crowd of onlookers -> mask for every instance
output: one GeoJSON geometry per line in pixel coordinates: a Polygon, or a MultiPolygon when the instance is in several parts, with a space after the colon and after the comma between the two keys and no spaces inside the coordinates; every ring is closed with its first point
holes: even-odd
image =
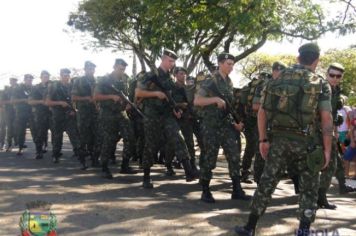
{"type": "Polygon", "coordinates": [[[343,158],[346,178],[352,179],[356,179],[356,106],[346,106],[346,104],[343,108],[338,111],[340,115],[342,115],[343,119],[343,123],[338,127],[339,141],[340,150],[343,154],[343,158]]]}

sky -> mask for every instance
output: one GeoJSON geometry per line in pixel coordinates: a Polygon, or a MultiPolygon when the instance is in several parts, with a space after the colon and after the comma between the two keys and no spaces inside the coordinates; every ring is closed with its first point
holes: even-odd
{"type": "MultiPolygon", "coordinates": [[[[21,83],[24,74],[29,73],[34,75],[36,79],[34,83],[39,82],[38,78],[41,70],[48,70],[53,77],[58,77],[60,68],[83,68],[84,61],[89,60],[93,61],[97,66],[96,71],[96,75],[103,75],[112,71],[112,66],[115,59],[121,57],[126,59],[129,64],[127,71],[130,75],[132,70],[130,65],[132,62],[132,56],[128,53],[123,54],[119,52],[113,53],[109,49],[98,52],[94,52],[91,50],[84,50],[78,35],[66,32],[69,29],[66,24],[70,12],[75,11],[79,0],[8,0],[6,1],[0,1],[0,27],[1,31],[0,44],[0,89],[6,84],[11,76],[17,77],[21,83]]],[[[317,41],[322,49],[322,53],[328,49],[333,48],[343,49],[356,42],[355,38],[356,34],[340,37],[331,34],[327,34],[321,39],[317,41]]],[[[258,51],[273,54],[282,54],[284,53],[295,54],[299,46],[306,42],[301,40],[297,39],[293,43],[285,42],[268,42],[258,51]]]]}

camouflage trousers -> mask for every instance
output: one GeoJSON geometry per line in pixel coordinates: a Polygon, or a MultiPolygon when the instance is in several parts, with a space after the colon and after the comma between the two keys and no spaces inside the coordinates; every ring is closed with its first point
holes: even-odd
{"type": "Polygon", "coordinates": [[[116,150],[116,145],[118,141],[119,135],[123,138],[123,153],[122,160],[128,160],[132,157],[133,153],[134,145],[134,136],[131,124],[129,119],[127,116],[126,112],[116,113],[107,112],[102,110],[99,115],[100,127],[102,130],[102,142],[100,158],[102,163],[103,167],[107,167],[108,161],[111,158],[113,150],[116,150]]]}
{"type": "Polygon", "coordinates": [[[299,185],[300,189],[299,198],[299,220],[307,222],[313,222],[315,219],[315,213],[317,208],[317,204],[319,181],[319,173],[315,173],[310,170],[307,165],[307,148],[308,144],[305,140],[305,137],[291,139],[287,137],[278,136],[274,136],[270,148],[263,172],[257,188],[254,194],[251,206],[251,213],[259,216],[263,215],[274,191],[280,179],[282,173],[285,169],[288,166],[296,171],[299,175],[299,185]]]}
{"type": "MultiPolygon", "coordinates": [[[[183,120],[179,120],[177,121],[186,145],[189,153],[190,159],[195,161],[195,152],[193,134],[193,127],[191,122],[189,119],[185,119],[183,120]]],[[[166,144],[166,153],[165,158],[166,163],[172,163],[172,160],[174,156],[174,150],[171,145],[166,144]]]]}
{"type": "Polygon", "coordinates": [[[332,147],[331,156],[328,168],[325,170],[321,172],[320,179],[320,188],[326,191],[328,190],[331,184],[332,177],[335,175],[339,182],[343,183],[344,185],[345,181],[345,174],[343,164],[343,162],[338,151],[337,145],[337,141],[335,137],[333,137],[332,143],[332,147]]]}
{"type": "Polygon", "coordinates": [[[0,112],[0,149],[2,149],[5,143],[6,131],[6,122],[4,109],[0,108],[1,109],[0,112]]]}
{"type": "Polygon", "coordinates": [[[14,111],[5,111],[6,132],[6,138],[7,144],[8,146],[12,146],[12,141],[16,142],[14,143],[16,144],[18,143],[18,139],[15,124],[15,119],[16,115],[14,111]]]}
{"type": "Polygon", "coordinates": [[[74,114],[70,115],[63,112],[54,112],[52,116],[52,133],[53,131],[52,138],[52,147],[53,157],[59,157],[62,148],[63,142],[63,133],[66,132],[69,138],[71,144],[73,148],[75,155],[80,155],[83,150],[80,144],[80,139],[76,121],[76,115],[74,114]]]}
{"type": "Polygon", "coordinates": [[[36,148],[36,153],[38,154],[42,153],[43,146],[46,145],[48,137],[48,131],[50,128],[50,123],[51,115],[50,111],[46,110],[42,111],[43,110],[36,110],[33,112],[34,122],[34,126],[36,130],[36,136],[34,137],[34,141],[36,148]]]}
{"type": "Polygon", "coordinates": [[[251,166],[253,157],[254,157],[256,152],[256,148],[258,145],[258,135],[256,119],[255,117],[249,117],[249,120],[246,121],[244,133],[246,142],[246,144],[243,157],[242,158],[242,170],[248,170],[251,166]]]}
{"type": "Polygon", "coordinates": [[[228,163],[229,174],[231,178],[235,178],[239,177],[240,173],[240,168],[239,164],[240,160],[240,149],[237,140],[236,136],[236,132],[230,123],[222,121],[217,124],[213,126],[206,124],[203,120],[202,125],[203,144],[205,148],[205,156],[202,157],[200,161],[200,180],[210,180],[212,177],[212,170],[215,169],[220,145],[223,149],[228,163]]]}
{"type": "Polygon", "coordinates": [[[32,113],[16,112],[16,118],[15,123],[18,141],[19,148],[22,149],[24,148],[26,132],[27,127],[29,124],[29,126],[33,140],[35,139],[37,130],[35,129],[33,120],[32,113]]]}
{"type": "Polygon", "coordinates": [[[197,142],[198,145],[200,150],[199,161],[199,166],[201,165],[200,162],[201,158],[205,156],[205,152],[203,142],[203,138],[201,128],[201,123],[202,119],[194,118],[193,118],[192,122],[193,134],[195,135],[197,142]]]}
{"type": "Polygon", "coordinates": [[[134,132],[135,146],[135,154],[137,159],[141,159],[139,160],[142,161],[143,152],[144,148],[144,127],[142,118],[137,118],[137,117],[132,120],[131,121],[132,128],[134,132]]]}
{"type": "Polygon", "coordinates": [[[92,110],[78,109],[77,116],[77,124],[79,132],[80,137],[81,145],[87,153],[93,156],[97,159],[99,157],[100,153],[102,140],[101,138],[101,134],[99,128],[98,113],[94,110],[92,110]]]}
{"type": "Polygon", "coordinates": [[[173,148],[176,156],[179,161],[185,160],[189,160],[190,156],[186,145],[183,137],[180,131],[179,125],[173,115],[166,117],[162,116],[157,118],[153,118],[149,117],[144,120],[144,129],[145,143],[143,155],[143,160],[142,165],[144,169],[152,167],[154,163],[154,159],[161,145],[160,142],[162,136],[166,137],[166,144],[173,148]]]}

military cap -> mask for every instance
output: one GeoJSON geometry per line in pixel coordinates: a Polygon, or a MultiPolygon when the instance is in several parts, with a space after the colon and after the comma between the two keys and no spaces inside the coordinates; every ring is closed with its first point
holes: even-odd
{"type": "Polygon", "coordinates": [[[24,80],[28,79],[32,79],[31,80],[35,78],[30,74],[25,74],[24,76],[24,80]]]}
{"type": "Polygon", "coordinates": [[[272,70],[284,70],[287,66],[287,65],[280,61],[275,61],[277,62],[274,62],[272,66],[272,70]]]}
{"type": "Polygon", "coordinates": [[[61,70],[60,68],[60,72],[61,76],[63,74],[69,74],[72,72],[67,68],[62,68],[61,70]]]}
{"type": "Polygon", "coordinates": [[[17,78],[13,77],[12,77],[8,79],[10,80],[8,81],[14,81],[12,80],[16,81],[19,80],[17,78]]]}
{"type": "Polygon", "coordinates": [[[124,59],[118,58],[115,60],[115,65],[121,65],[126,67],[128,65],[124,59]]]}
{"type": "Polygon", "coordinates": [[[300,47],[299,47],[298,51],[300,54],[306,52],[313,52],[319,54],[320,54],[320,50],[319,46],[315,43],[305,43],[307,44],[304,44],[300,47]]]}
{"type": "Polygon", "coordinates": [[[175,67],[174,72],[174,74],[178,73],[180,71],[184,71],[182,72],[188,73],[186,69],[183,67],[175,67]]]}
{"type": "Polygon", "coordinates": [[[225,52],[223,52],[219,54],[217,58],[218,60],[218,62],[220,62],[224,60],[229,59],[234,60],[235,58],[232,54],[225,52]]]}
{"type": "Polygon", "coordinates": [[[333,69],[343,72],[345,71],[345,69],[343,65],[339,63],[333,62],[335,63],[330,64],[328,69],[333,69]]]}
{"type": "Polygon", "coordinates": [[[96,65],[90,61],[85,61],[84,66],[84,68],[93,68],[94,67],[95,69],[96,65]]]}
{"type": "Polygon", "coordinates": [[[48,71],[44,70],[42,70],[40,75],[41,77],[45,75],[50,76],[50,73],[48,71]]]}
{"type": "Polygon", "coordinates": [[[168,56],[176,60],[178,58],[177,54],[173,51],[168,49],[164,49],[163,54],[164,55],[168,56]]]}

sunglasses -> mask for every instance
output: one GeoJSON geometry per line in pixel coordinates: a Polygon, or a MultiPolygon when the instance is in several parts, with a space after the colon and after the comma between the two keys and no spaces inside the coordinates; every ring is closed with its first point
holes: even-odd
{"type": "Polygon", "coordinates": [[[335,74],[329,73],[329,77],[334,78],[340,79],[342,76],[342,74],[335,74]]]}

